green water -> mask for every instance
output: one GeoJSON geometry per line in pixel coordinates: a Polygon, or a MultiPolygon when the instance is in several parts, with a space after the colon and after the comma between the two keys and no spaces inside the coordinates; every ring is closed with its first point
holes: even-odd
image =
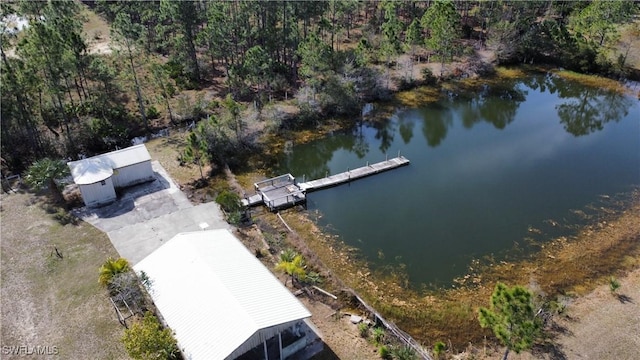
{"type": "Polygon", "coordinates": [[[303,176],[308,180],[340,172],[397,155],[399,151],[412,162],[409,166],[344,185],[308,194],[308,211],[321,213],[318,223],[328,231],[338,234],[345,243],[357,247],[375,270],[405,265],[410,284],[417,287],[421,284],[449,285],[454,277],[464,275],[472,259],[493,255],[499,258],[516,245],[526,250],[527,238],[542,240],[561,233],[566,225],[581,221],[573,212],[599,200],[600,196],[629,191],[640,184],[640,107],[637,99],[600,89],[591,88],[550,75],[539,75],[488,86],[472,94],[444,94],[439,102],[417,108],[397,109],[391,117],[381,122],[364,123],[345,133],[335,134],[310,144],[296,145],[281,158],[273,174],[290,172],[301,181],[303,176]]]}

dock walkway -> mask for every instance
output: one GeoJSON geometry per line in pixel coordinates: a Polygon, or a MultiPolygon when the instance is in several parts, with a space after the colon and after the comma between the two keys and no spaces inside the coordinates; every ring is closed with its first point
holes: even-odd
{"type": "Polygon", "coordinates": [[[309,192],[329,187],[335,186],[382,172],[394,169],[409,164],[409,160],[402,156],[394,158],[381,162],[372,164],[344,172],[308,182],[299,183],[298,185],[304,192],[309,192]]]}
{"type": "Polygon", "coordinates": [[[243,206],[256,206],[260,204],[265,204],[272,212],[306,202],[306,193],[338,185],[397,168],[409,164],[409,160],[402,156],[399,156],[394,158],[365,166],[323,178],[306,182],[297,183],[295,179],[291,174],[287,174],[255,183],[256,194],[242,200],[243,206]]]}

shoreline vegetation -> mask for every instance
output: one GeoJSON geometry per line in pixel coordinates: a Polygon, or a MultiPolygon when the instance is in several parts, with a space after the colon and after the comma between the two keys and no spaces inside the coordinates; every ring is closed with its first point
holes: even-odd
{"type": "MultiPolygon", "coordinates": [[[[486,305],[496,282],[526,286],[534,292],[540,305],[545,302],[557,316],[575,299],[585,295],[600,285],[607,283],[611,276],[622,277],[640,266],[640,200],[640,190],[634,189],[631,193],[621,194],[606,207],[602,204],[588,216],[587,224],[581,227],[573,235],[560,237],[538,244],[539,250],[528,256],[515,256],[513,260],[488,258],[474,260],[467,275],[456,279],[454,287],[417,290],[409,287],[401,266],[382,272],[369,269],[366,262],[358,257],[358,251],[340,242],[339,236],[329,234],[318,228],[312,218],[314,214],[289,210],[280,214],[295,234],[292,245],[309,259],[310,264],[318,266],[321,274],[327,276],[331,292],[352,288],[384,316],[430,349],[437,341],[444,341],[454,353],[468,350],[469,345],[478,346],[493,337],[489,332],[480,328],[477,319],[477,308],[486,305]]],[[[288,231],[270,214],[261,214],[257,223],[262,224],[265,218],[271,218],[270,225],[261,231],[288,231]]]]}

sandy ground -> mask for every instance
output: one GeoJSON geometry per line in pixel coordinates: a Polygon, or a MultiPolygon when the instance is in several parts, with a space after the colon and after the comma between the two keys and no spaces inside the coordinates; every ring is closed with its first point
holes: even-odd
{"type": "MultiPolygon", "coordinates": [[[[601,285],[585,296],[576,299],[568,306],[565,314],[557,317],[559,335],[555,340],[557,345],[555,354],[532,354],[528,352],[520,354],[511,354],[508,359],[519,360],[548,359],[553,360],[572,359],[599,360],[630,360],[639,359],[640,349],[640,269],[636,269],[623,278],[619,279],[621,286],[616,294],[612,294],[608,285],[601,285]]],[[[502,351],[498,352],[488,352],[486,359],[501,359],[502,351]]]]}
{"type": "Polygon", "coordinates": [[[618,296],[614,296],[611,292],[608,285],[602,285],[586,296],[577,300],[568,308],[568,317],[560,319],[560,325],[565,326],[567,330],[558,340],[567,359],[627,359],[640,358],[640,269],[637,269],[626,277],[620,280],[621,286],[617,292],[618,296]]]}
{"type": "Polygon", "coordinates": [[[122,359],[127,357],[120,339],[124,328],[119,323],[109,301],[107,291],[98,284],[98,267],[109,257],[118,257],[107,236],[86,223],[62,225],[43,208],[36,197],[28,193],[9,194],[3,194],[0,204],[1,235],[0,294],[1,314],[0,359],[24,358],[37,359],[122,359]],[[61,254],[62,259],[54,253],[56,247],[61,254]],[[40,355],[33,354],[39,346],[40,355]]]}
{"type": "Polygon", "coordinates": [[[299,299],[312,314],[312,321],[320,332],[325,344],[325,354],[320,355],[320,359],[345,359],[362,360],[366,359],[379,358],[376,353],[376,347],[366,339],[360,336],[357,325],[350,322],[350,314],[337,312],[327,305],[319,301],[304,297],[299,299]]]}

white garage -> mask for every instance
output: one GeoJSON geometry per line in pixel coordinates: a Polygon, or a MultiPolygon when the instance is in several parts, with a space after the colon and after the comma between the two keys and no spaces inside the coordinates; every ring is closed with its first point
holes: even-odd
{"type": "Polygon", "coordinates": [[[113,202],[116,198],[115,189],[130,186],[155,179],[151,164],[151,157],[144,144],[135,146],[68,163],[74,182],[79,186],[85,205],[90,206],[98,206],[113,202]]]}

